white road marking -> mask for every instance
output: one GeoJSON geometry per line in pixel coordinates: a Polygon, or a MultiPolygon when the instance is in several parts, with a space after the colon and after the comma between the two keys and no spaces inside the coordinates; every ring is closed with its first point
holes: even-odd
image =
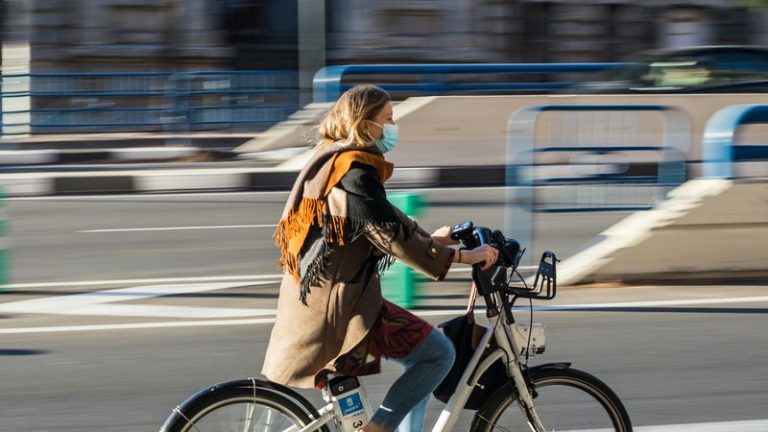
{"type": "MultiPolygon", "coordinates": [[[[48,297],[37,299],[19,301],[0,304],[0,313],[31,313],[77,315],[134,316],[164,316],[159,314],[163,306],[123,305],[116,307],[102,307],[106,304],[124,301],[133,301],[162,296],[166,296],[205,292],[245,286],[271,284],[268,281],[246,283],[241,282],[231,283],[186,284],[141,286],[111,290],[96,291],[88,293],[48,297]]],[[[244,309],[236,310],[230,314],[225,307],[216,315],[213,308],[200,308],[175,306],[165,308],[170,317],[196,317],[199,312],[201,317],[244,316],[265,315],[264,310],[256,309],[248,311],[244,309]],[[184,309],[188,310],[182,313],[184,309]]]]}
{"type": "Polygon", "coordinates": [[[768,430],[768,418],[761,420],[754,420],[732,421],[701,423],[675,424],[652,426],[644,426],[633,428],[636,432],[720,432],[724,431],[733,432],[763,432],[768,430]]]}
{"type": "Polygon", "coordinates": [[[250,319],[224,320],[206,320],[163,322],[151,322],[137,323],[115,324],[89,325],[53,326],[17,328],[0,328],[0,334],[27,334],[71,332],[144,329],[162,328],[195,327],[253,325],[274,323],[274,318],[254,318],[250,319]]]}
{"type": "Polygon", "coordinates": [[[78,233],[104,233],[127,232],[159,231],[197,230],[226,229],[240,229],[263,228],[275,228],[277,224],[256,224],[254,225],[231,225],[209,226],[186,226],[164,227],[129,228],[98,229],[84,230],[79,230],[78,233]]]}
{"type": "Polygon", "coordinates": [[[241,308],[174,306],[160,305],[115,304],[91,304],[78,306],[57,311],[55,314],[85,316],[111,316],[134,317],[171,318],[184,319],[217,319],[271,316],[276,314],[276,309],[251,309],[241,308]]]}
{"type": "Polygon", "coordinates": [[[268,195],[279,194],[288,195],[290,191],[257,191],[223,192],[197,192],[175,193],[142,193],[120,194],[88,195],[37,196],[17,197],[7,197],[6,199],[10,201],[57,201],[80,200],[100,200],[131,199],[163,198],[176,197],[188,197],[192,196],[197,197],[214,196],[214,197],[246,195],[268,195]]]}
{"type": "MultiPolygon", "coordinates": [[[[86,286],[137,283],[151,283],[155,284],[48,297],[18,301],[0,304],[0,313],[26,313],[93,316],[93,315],[139,317],[190,318],[196,319],[176,326],[261,324],[274,322],[274,318],[263,318],[258,321],[248,320],[220,320],[226,318],[270,316],[277,312],[273,309],[179,306],[174,305],[114,304],[118,302],[143,300],[156,297],[199,293],[247,286],[276,284],[283,276],[279,274],[176,278],[35,283],[8,285],[8,289],[33,288],[56,286],[86,286]]],[[[614,308],[618,309],[648,307],[657,307],[768,302],[768,296],[707,298],[668,300],[554,305],[535,305],[534,309],[541,312],[614,308]]],[[[12,328],[0,329],[0,334],[59,331],[79,331],[163,327],[169,327],[168,323],[137,323],[127,327],[122,324],[112,324],[89,326],[57,326],[33,328],[12,328]]],[[[457,310],[414,311],[421,316],[439,316],[456,314],[457,310]]],[[[456,268],[453,272],[468,272],[470,268],[456,268]]],[[[520,305],[515,310],[527,310],[526,306],[520,305]]]]}
{"type": "MultiPolygon", "coordinates": [[[[640,432],[719,432],[725,431],[732,432],[763,432],[768,430],[768,420],[746,420],[744,421],[732,421],[701,423],[674,424],[634,427],[633,430],[640,432]]],[[[562,431],[565,432],[609,432],[615,429],[577,429],[579,430],[562,431]]]]}
{"type": "MultiPolygon", "coordinates": [[[[274,274],[232,275],[193,277],[159,278],[99,280],[51,282],[21,283],[4,285],[4,289],[21,289],[55,287],[94,286],[144,284],[169,283],[200,282],[239,281],[245,282],[252,281],[261,281],[268,280],[272,283],[277,283],[283,278],[283,273],[276,273],[274,274]]],[[[469,273],[472,271],[471,267],[464,267],[450,268],[448,273],[469,273]]],[[[536,268],[535,266],[520,266],[520,270],[532,270],[536,268]]]]}
{"type": "Polygon", "coordinates": [[[259,281],[268,280],[272,283],[281,281],[283,274],[268,274],[266,275],[241,275],[198,277],[159,278],[135,279],[124,279],[102,280],[53,282],[25,283],[3,285],[7,289],[20,289],[35,288],[58,287],[82,286],[118,285],[141,284],[170,283],[197,282],[238,281],[245,283],[249,281],[259,281]]]}
{"type": "Polygon", "coordinates": [[[570,305],[540,306],[536,306],[535,309],[541,311],[579,309],[624,308],[659,307],[716,304],[753,303],[764,302],[768,302],[768,296],[753,296],[751,297],[734,297],[695,299],[668,300],[652,301],[628,302],[606,303],[576,304],[570,305]]]}
{"type": "MultiPolygon", "coordinates": [[[[106,324],[94,325],[0,328],[0,334],[15,334],[92,331],[119,330],[180,327],[232,326],[270,324],[276,322],[273,316],[263,318],[239,319],[200,319],[189,321],[132,323],[126,324],[106,324]]],[[[596,309],[610,307],[630,308],[651,303],[656,306],[715,303],[731,303],[768,301],[768,296],[749,297],[726,299],[699,299],[659,302],[634,302],[579,305],[543,306],[534,306],[534,310],[542,312],[575,309],[596,309]]],[[[193,313],[187,313],[183,309],[196,310],[209,313],[212,318],[218,313],[223,314],[227,313],[214,310],[219,308],[200,308],[175,306],[168,307],[168,311],[173,311],[178,318],[193,317],[204,318],[193,313]]],[[[447,316],[460,314],[461,310],[430,310],[426,311],[414,310],[415,314],[422,317],[437,316],[447,316]]],[[[268,309],[234,309],[239,313],[250,315],[265,315],[277,313],[268,309]]],[[[124,313],[131,312],[126,316],[137,316],[144,306],[140,305],[129,305],[132,307],[123,309],[124,313]]],[[[142,310],[150,316],[157,316],[162,311],[162,307],[155,308],[149,307],[142,310]]],[[[679,429],[649,429],[649,431],[656,432],[679,429]]],[[[117,308],[110,309],[106,308],[103,310],[118,313],[117,308]]],[[[526,306],[518,306],[515,310],[527,310],[526,306]]],[[[109,306],[111,308],[119,305],[106,305],[100,304],[93,307],[109,306]]],[[[89,304],[80,304],[80,308],[90,306],[89,304]]],[[[482,309],[476,308],[477,313],[481,313],[482,309]]],[[[768,428],[756,429],[764,432],[768,428]]],[[[714,431],[723,429],[711,429],[714,431]]]]}
{"type": "MultiPolygon", "coordinates": [[[[87,195],[43,196],[15,197],[7,197],[7,201],[48,201],[87,200],[132,199],[161,198],[176,197],[197,197],[212,196],[216,197],[231,196],[254,195],[288,195],[290,191],[247,191],[197,192],[192,191],[180,193],[143,193],[121,194],[87,195]]],[[[470,190],[474,191],[481,190],[503,190],[508,188],[505,186],[498,186],[494,187],[455,187],[413,188],[404,189],[400,188],[387,188],[388,191],[395,192],[405,191],[418,192],[430,192],[459,191],[470,190]]]]}

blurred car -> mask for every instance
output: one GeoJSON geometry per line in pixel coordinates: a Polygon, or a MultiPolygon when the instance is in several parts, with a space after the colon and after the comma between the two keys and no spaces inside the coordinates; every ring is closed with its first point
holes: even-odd
{"type": "Polygon", "coordinates": [[[604,72],[598,81],[583,83],[563,90],[568,93],[587,93],[610,94],[637,93],[759,93],[768,92],[768,47],[748,46],[704,46],[665,50],[646,51],[630,56],[627,66],[604,72]]]}

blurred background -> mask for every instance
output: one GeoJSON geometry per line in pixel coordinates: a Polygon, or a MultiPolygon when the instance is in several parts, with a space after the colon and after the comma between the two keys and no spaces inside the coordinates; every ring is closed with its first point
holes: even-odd
{"type": "Polygon", "coordinates": [[[586,62],[615,61],[630,53],[646,49],[704,45],[768,44],[768,17],[759,0],[733,0],[645,1],[641,3],[626,1],[505,1],[489,0],[441,1],[265,0],[104,0],[3,1],[3,43],[29,42],[31,73],[135,71],[167,72],[214,69],[233,70],[299,70],[303,32],[312,32],[312,43],[324,49],[327,64],[390,62],[446,63],[461,62],[586,62]]]}
{"type": "MultiPolygon", "coordinates": [[[[320,68],[330,65],[384,63],[529,63],[617,62],[638,51],[700,45],[751,45],[768,43],[768,15],[761,0],[624,1],[528,1],[464,0],[460,1],[274,0],[165,0],[161,1],[117,0],[9,0],[2,2],[3,110],[3,138],[31,133],[146,131],[185,132],[198,130],[261,131],[282,120],[312,101],[312,78],[320,68]]],[[[472,75],[471,82],[508,82],[585,81],[595,74],[542,73],[519,75],[472,75]]],[[[525,90],[496,88],[496,93],[525,90]]],[[[421,90],[417,94],[428,95],[437,91],[421,90]]],[[[413,76],[400,76],[400,80],[414,80],[413,76]]],[[[554,89],[542,86],[535,93],[554,89]]],[[[454,75],[439,80],[457,80],[454,75]]],[[[414,94],[402,91],[398,97],[414,94]]]]}
{"type": "MultiPolygon", "coordinates": [[[[768,150],[768,1],[762,0],[119,0],[0,0],[2,76],[0,87],[0,431],[156,431],[173,406],[198,389],[228,379],[258,375],[274,316],[280,277],[272,234],[296,175],[311,154],[316,124],[344,89],[361,82],[378,83],[393,94],[401,141],[386,157],[397,165],[387,191],[429,230],[467,220],[503,231],[528,247],[521,271],[530,276],[543,250],[557,252],[562,289],[551,303],[536,305],[536,319],[547,324],[547,354],[533,362],[569,361],[606,381],[623,399],[637,428],[643,432],[709,430],[739,432],[768,430],[768,334],[765,329],[768,306],[768,150]]],[[[452,268],[446,281],[434,284],[399,272],[386,293],[436,324],[464,309],[471,276],[467,268],[452,268]]],[[[376,405],[400,370],[388,364],[382,374],[364,380],[376,405]]],[[[441,406],[432,403],[427,417],[434,420],[441,406]]],[[[462,431],[473,413],[464,412],[462,431]]]]}

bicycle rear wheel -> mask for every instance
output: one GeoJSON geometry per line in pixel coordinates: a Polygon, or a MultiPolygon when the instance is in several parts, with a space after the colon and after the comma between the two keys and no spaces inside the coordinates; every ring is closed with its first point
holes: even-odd
{"type": "MultiPolygon", "coordinates": [[[[317,411],[299,395],[286,388],[254,379],[237,381],[221,384],[199,392],[176,408],[160,430],[160,432],[234,432],[277,431],[286,432],[299,430],[311,421],[311,416],[317,418],[317,411]]],[[[318,430],[325,431],[329,430],[325,426],[318,430]]]]}
{"type": "MultiPolygon", "coordinates": [[[[632,428],[629,416],[620,399],[608,386],[594,376],[578,370],[562,367],[533,370],[531,378],[537,393],[534,403],[537,413],[547,431],[631,432],[632,428]]],[[[472,425],[472,431],[530,431],[525,413],[518,404],[517,393],[511,385],[507,384],[495,392],[477,412],[472,425]]]]}

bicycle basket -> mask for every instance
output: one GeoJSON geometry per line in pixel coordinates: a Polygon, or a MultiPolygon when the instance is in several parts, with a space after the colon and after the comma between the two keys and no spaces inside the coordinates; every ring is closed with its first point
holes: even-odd
{"type": "Polygon", "coordinates": [[[510,287],[510,291],[519,297],[540,299],[543,300],[552,300],[556,295],[557,282],[556,267],[558,260],[552,251],[547,251],[543,253],[532,284],[530,287],[510,287]]]}

